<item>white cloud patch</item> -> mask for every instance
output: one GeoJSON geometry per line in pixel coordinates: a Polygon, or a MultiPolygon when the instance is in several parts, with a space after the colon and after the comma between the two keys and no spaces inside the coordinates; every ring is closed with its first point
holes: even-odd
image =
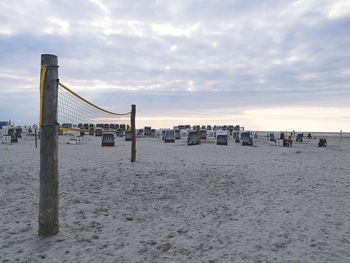
{"type": "Polygon", "coordinates": [[[88,0],[94,4],[100,9],[107,15],[110,13],[109,9],[101,2],[103,1],[97,0],[88,0]]]}
{"type": "Polygon", "coordinates": [[[104,17],[106,18],[100,18],[96,19],[90,23],[90,24],[92,28],[87,28],[85,29],[89,32],[93,32],[98,35],[102,34],[105,35],[109,36],[114,34],[125,35],[133,35],[142,37],[146,32],[147,30],[142,22],[135,20],[121,20],[113,19],[109,17],[104,17]]]}
{"type": "Polygon", "coordinates": [[[328,13],[328,18],[333,19],[335,19],[345,17],[350,17],[350,1],[346,0],[342,0],[338,1],[334,1],[328,13]]]}
{"type": "Polygon", "coordinates": [[[68,34],[69,32],[69,24],[67,21],[57,18],[52,17],[54,18],[49,18],[43,31],[44,33],[53,34],[68,34]]]}
{"type": "Polygon", "coordinates": [[[199,29],[200,25],[199,21],[197,23],[190,25],[181,25],[161,24],[152,24],[151,27],[154,34],[160,35],[171,36],[175,36],[179,37],[180,36],[184,36],[188,38],[199,29]]]}

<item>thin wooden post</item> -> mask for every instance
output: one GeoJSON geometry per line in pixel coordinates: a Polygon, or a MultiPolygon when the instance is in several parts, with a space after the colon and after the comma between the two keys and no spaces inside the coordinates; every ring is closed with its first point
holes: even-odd
{"type": "Polygon", "coordinates": [[[131,150],[131,162],[135,162],[136,160],[136,132],[135,125],[136,109],[136,105],[131,105],[132,109],[131,110],[131,133],[132,137],[131,150]]]}
{"type": "Polygon", "coordinates": [[[340,130],[340,142],[342,142],[342,130],[340,130]]]}
{"type": "Polygon", "coordinates": [[[197,143],[200,144],[201,143],[200,134],[200,127],[198,126],[196,127],[197,139],[197,143]]]}
{"type": "Polygon", "coordinates": [[[35,148],[37,148],[37,130],[35,127],[35,148]]]}
{"type": "Polygon", "coordinates": [[[58,132],[57,115],[58,93],[58,61],[57,56],[48,54],[41,54],[41,66],[47,69],[41,72],[41,80],[43,80],[41,87],[41,104],[41,114],[40,158],[40,187],[39,210],[39,216],[38,220],[39,225],[38,234],[43,237],[48,237],[57,234],[59,230],[58,205],[59,207],[58,190],[58,132]]]}

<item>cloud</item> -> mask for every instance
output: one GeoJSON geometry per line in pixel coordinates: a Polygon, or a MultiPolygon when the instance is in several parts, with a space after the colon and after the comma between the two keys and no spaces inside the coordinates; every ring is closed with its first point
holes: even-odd
{"type": "Polygon", "coordinates": [[[328,18],[332,19],[336,19],[344,17],[349,17],[350,15],[350,2],[346,0],[341,0],[343,1],[336,1],[331,7],[328,13],[328,18]]]}
{"type": "MultiPolygon", "coordinates": [[[[37,0],[29,1],[1,2],[0,28],[0,94],[13,94],[13,103],[18,105],[19,95],[35,97],[38,93],[40,54],[45,53],[57,54],[59,58],[59,76],[62,82],[102,106],[121,112],[133,102],[139,103],[142,114],[150,117],[158,112],[173,112],[175,116],[187,114],[181,109],[194,110],[203,108],[216,109],[224,115],[230,107],[254,109],[292,106],[297,107],[327,107],[344,106],[350,98],[350,61],[348,47],[350,43],[350,15],[347,1],[319,0],[283,1],[223,1],[211,0],[204,3],[199,1],[97,1],[68,0],[52,1],[37,0]]],[[[37,106],[28,104],[28,112],[35,116],[37,106]]],[[[0,105],[0,117],[6,119],[4,106],[0,105]]],[[[197,119],[204,118],[207,114],[200,110],[197,119]]],[[[15,118],[22,118],[19,113],[15,118]]]]}
{"type": "Polygon", "coordinates": [[[177,26],[169,24],[152,24],[151,26],[153,33],[154,33],[161,36],[163,35],[168,36],[166,35],[173,36],[184,36],[188,38],[195,32],[199,29],[200,25],[200,23],[198,22],[192,25],[177,26]]]}

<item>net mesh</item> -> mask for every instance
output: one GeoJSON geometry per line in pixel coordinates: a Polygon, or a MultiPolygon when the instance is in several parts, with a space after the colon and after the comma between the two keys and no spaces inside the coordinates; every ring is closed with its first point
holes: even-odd
{"type": "Polygon", "coordinates": [[[57,117],[60,129],[61,130],[94,130],[97,126],[105,129],[126,130],[130,129],[131,112],[123,113],[120,114],[108,111],[97,106],[86,100],[61,83],[58,84],[58,108],[57,117]]]}

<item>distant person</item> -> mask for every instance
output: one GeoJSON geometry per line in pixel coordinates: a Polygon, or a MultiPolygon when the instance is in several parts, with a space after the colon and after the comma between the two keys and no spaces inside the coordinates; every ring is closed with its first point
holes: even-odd
{"type": "Polygon", "coordinates": [[[319,140],[318,147],[326,147],[327,145],[327,140],[324,138],[320,138],[319,140]]]}
{"type": "Polygon", "coordinates": [[[237,135],[235,139],[235,143],[240,143],[240,141],[238,133],[237,134],[237,135]]]}
{"type": "Polygon", "coordinates": [[[280,139],[283,140],[285,139],[285,134],[283,133],[280,134],[280,139]]]}

